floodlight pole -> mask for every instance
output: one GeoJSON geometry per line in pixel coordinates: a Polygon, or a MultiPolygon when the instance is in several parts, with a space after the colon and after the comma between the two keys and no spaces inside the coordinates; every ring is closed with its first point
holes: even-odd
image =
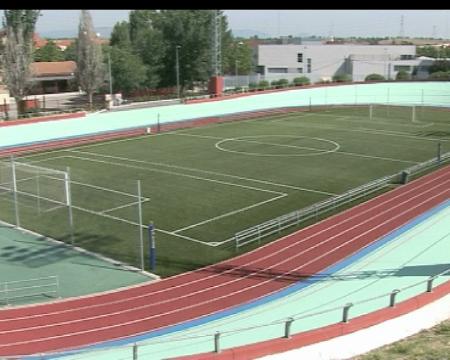
{"type": "Polygon", "coordinates": [[[175,49],[176,51],[176,73],[177,91],[177,95],[180,100],[180,84],[179,67],[179,54],[178,50],[182,47],[180,45],[176,45],[175,49]]]}

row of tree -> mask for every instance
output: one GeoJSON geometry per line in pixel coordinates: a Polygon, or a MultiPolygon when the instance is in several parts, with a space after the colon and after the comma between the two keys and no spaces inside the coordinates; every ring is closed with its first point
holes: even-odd
{"type": "MultiPolygon", "coordinates": [[[[73,60],[77,62],[76,78],[79,85],[88,95],[91,105],[93,94],[110,80],[107,69],[110,65],[113,91],[129,93],[139,89],[149,89],[169,87],[177,85],[176,66],[179,73],[179,81],[181,90],[205,83],[213,73],[212,66],[213,53],[212,38],[212,24],[216,11],[206,10],[135,10],[130,12],[128,21],[119,22],[114,26],[109,45],[100,46],[90,14],[86,9],[81,11],[78,35],[76,41],[63,52],[51,41],[39,49],[33,49],[33,36],[36,23],[40,14],[40,10],[5,10],[3,23],[7,36],[2,65],[5,70],[5,80],[12,95],[18,103],[27,93],[30,87],[30,64],[34,61],[56,61],[73,60]]],[[[220,12],[221,25],[222,73],[247,74],[252,71],[252,51],[248,45],[234,38],[228,27],[226,15],[220,12]]]]}
{"type": "MultiPolygon", "coordinates": [[[[205,10],[136,10],[130,12],[128,21],[119,22],[114,26],[110,40],[110,47],[104,50],[110,54],[112,67],[113,90],[127,93],[140,88],[147,88],[168,87],[176,85],[176,62],[178,54],[178,62],[179,78],[181,89],[191,88],[198,83],[205,83],[212,74],[212,66],[212,23],[215,11],[205,10]]],[[[231,73],[248,74],[252,67],[252,53],[249,46],[232,37],[232,33],[228,28],[226,16],[220,13],[221,23],[222,73],[231,73]]]]}

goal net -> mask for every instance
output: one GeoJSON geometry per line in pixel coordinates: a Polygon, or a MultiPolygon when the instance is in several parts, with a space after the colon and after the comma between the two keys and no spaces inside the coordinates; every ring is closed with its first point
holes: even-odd
{"type": "Polygon", "coordinates": [[[49,212],[56,209],[69,206],[70,202],[69,176],[68,172],[43,167],[16,161],[12,159],[9,161],[0,161],[0,195],[5,200],[12,201],[17,205],[34,208],[39,212],[49,212]]]}

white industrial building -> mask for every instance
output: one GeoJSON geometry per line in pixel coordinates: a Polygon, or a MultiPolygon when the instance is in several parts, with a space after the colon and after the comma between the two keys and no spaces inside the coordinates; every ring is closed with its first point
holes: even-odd
{"type": "Polygon", "coordinates": [[[367,75],[375,73],[382,75],[387,79],[395,79],[397,73],[401,70],[405,70],[410,73],[414,73],[419,78],[425,78],[428,74],[425,68],[432,64],[433,60],[426,58],[416,58],[416,46],[412,45],[344,45],[338,44],[290,45],[258,45],[258,72],[268,79],[285,78],[291,80],[295,77],[306,76],[313,82],[324,80],[331,80],[335,75],[346,74],[350,76],[353,81],[364,81],[367,75]]]}

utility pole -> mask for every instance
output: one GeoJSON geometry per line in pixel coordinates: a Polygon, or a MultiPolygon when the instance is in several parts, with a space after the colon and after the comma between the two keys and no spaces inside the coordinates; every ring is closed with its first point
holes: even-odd
{"type": "Polygon", "coordinates": [[[222,73],[221,66],[222,68],[221,40],[222,35],[221,26],[221,19],[220,10],[212,10],[212,69],[212,76],[220,76],[222,73]]]}

